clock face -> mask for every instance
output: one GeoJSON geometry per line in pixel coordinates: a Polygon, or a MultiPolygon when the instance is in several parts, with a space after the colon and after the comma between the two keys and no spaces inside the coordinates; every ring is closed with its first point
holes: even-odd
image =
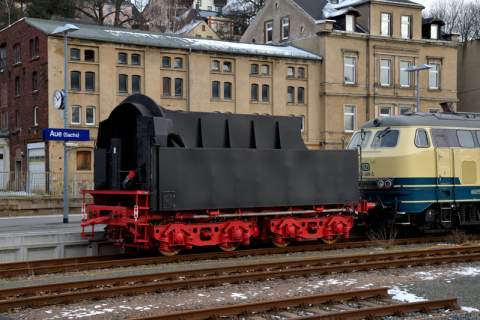
{"type": "Polygon", "coordinates": [[[63,104],[64,100],[64,95],[63,91],[57,90],[54,92],[53,99],[53,105],[55,109],[62,109],[64,108],[63,104]]]}

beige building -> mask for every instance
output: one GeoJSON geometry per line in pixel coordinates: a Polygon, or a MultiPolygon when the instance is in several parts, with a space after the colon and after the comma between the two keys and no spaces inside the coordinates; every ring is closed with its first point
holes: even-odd
{"type": "Polygon", "coordinates": [[[175,32],[175,34],[193,37],[198,37],[217,40],[221,40],[218,36],[210,27],[204,20],[193,20],[188,24],[182,27],[182,28],[175,32]]]}
{"type": "MultiPolygon", "coordinates": [[[[68,35],[68,129],[90,129],[90,141],[78,142],[78,146],[69,150],[69,171],[93,171],[93,151],[100,120],[105,120],[117,105],[131,94],[140,93],[148,95],[165,109],[248,114],[296,116],[302,118],[303,137],[307,143],[318,141],[320,137],[316,122],[320,117],[319,111],[320,99],[318,87],[321,71],[321,56],[290,46],[280,48],[273,46],[237,43],[166,34],[78,24],[79,30],[68,35]],[[303,78],[291,78],[287,76],[289,68],[304,69],[303,78]],[[288,102],[292,97],[286,94],[286,87],[295,87],[295,103],[288,102]]],[[[41,128],[63,128],[65,123],[51,101],[54,91],[64,89],[64,37],[51,34],[56,27],[63,26],[62,22],[26,18],[2,32],[28,32],[39,39],[39,56],[25,58],[20,62],[33,68],[25,78],[18,67],[13,75],[23,81],[18,95],[5,96],[5,100],[13,99],[2,107],[8,115],[9,123],[4,129],[17,132],[10,144],[11,154],[21,157],[28,147],[44,148],[43,158],[36,159],[45,162],[44,171],[63,172],[63,142],[47,141],[44,145],[41,139],[41,128]],[[30,114],[32,109],[36,118],[20,121],[20,114],[30,114]],[[30,91],[34,84],[30,80],[35,81],[36,91],[30,91]],[[41,116],[41,121],[37,121],[37,114],[41,116]]],[[[6,37],[3,45],[0,31],[0,47],[13,48],[15,44],[6,37]]],[[[12,82],[3,71],[0,76],[8,86],[12,82]]],[[[29,39],[25,39],[25,43],[20,43],[27,56],[29,39]]],[[[5,62],[8,67],[12,62],[9,57],[5,62]]],[[[0,90],[0,102],[4,98],[1,93],[9,94],[0,90]]]]}
{"type": "MultiPolygon", "coordinates": [[[[399,114],[409,111],[415,111],[417,86],[416,74],[404,71],[408,66],[431,65],[432,69],[420,71],[420,112],[440,112],[439,102],[457,102],[457,35],[447,35],[441,29],[443,22],[435,19],[422,19],[423,6],[408,0],[397,1],[389,0],[352,1],[340,0],[268,0],[242,38],[242,42],[280,45],[291,44],[322,56],[323,58],[319,84],[320,88],[320,104],[315,107],[320,114],[314,130],[320,138],[317,143],[331,148],[340,146],[343,136],[348,141],[354,129],[368,120],[376,117],[399,114]]],[[[288,70],[288,76],[297,78],[301,76],[297,69],[288,70]]]]}
{"type": "Polygon", "coordinates": [[[463,42],[458,52],[458,68],[457,72],[458,82],[458,111],[480,113],[480,75],[478,70],[480,69],[480,40],[472,40],[474,41],[463,42]]]}

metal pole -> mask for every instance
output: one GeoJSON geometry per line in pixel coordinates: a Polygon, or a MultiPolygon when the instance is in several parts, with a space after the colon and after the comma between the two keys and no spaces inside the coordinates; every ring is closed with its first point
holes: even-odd
{"type": "Polygon", "coordinates": [[[420,69],[417,69],[417,113],[419,113],[419,84],[420,86],[419,79],[419,73],[420,69]]]}
{"type": "MultiPolygon", "coordinates": [[[[63,223],[68,223],[69,200],[68,196],[68,150],[66,144],[65,146],[66,141],[64,141],[64,184],[63,215],[63,223]]],[[[64,128],[68,130],[68,80],[67,76],[68,72],[67,61],[67,33],[65,30],[64,35],[64,95],[64,128]]]]}

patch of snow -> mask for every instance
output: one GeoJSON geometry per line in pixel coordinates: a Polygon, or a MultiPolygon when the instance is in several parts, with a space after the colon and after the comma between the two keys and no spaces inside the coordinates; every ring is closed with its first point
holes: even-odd
{"type": "Polygon", "coordinates": [[[479,312],[480,310],[475,308],[465,307],[461,307],[461,310],[469,312],[479,312]]]}
{"type": "Polygon", "coordinates": [[[411,302],[426,301],[426,299],[422,297],[419,297],[413,294],[409,293],[405,290],[403,290],[396,286],[392,286],[388,291],[389,295],[393,295],[392,299],[397,300],[399,300],[405,302],[411,302]]]}
{"type": "Polygon", "coordinates": [[[241,293],[232,293],[231,296],[234,300],[238,300],[236,299],[238,298],[243,300],[248,298],[243,294],[241,293]]]}

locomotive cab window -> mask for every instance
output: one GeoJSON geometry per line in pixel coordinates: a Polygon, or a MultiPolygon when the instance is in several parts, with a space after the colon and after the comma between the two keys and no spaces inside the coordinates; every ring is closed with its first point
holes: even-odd
{"type": "Polygon", "coordinates": [[[429,147],[429,141],[427,131],[423,129],[418,129],[416,132],[415,140],[415,144],[417,147],[424,148],[429,147]]]}
{"type": "Polygon", "coordinates": [[[368,145],[369,140],[371,136],[371,131],[362,131],[364,132],[359,132],[355,133],[355,134],[350,141],[347,147],[347,149],[357,149],[359,145],[361,145],[361,149],[365,149],[368,145]]]}
{"type": "Polygon", "coordinates": [[[473,148],[475,146],[472,133],[471,131],[463,130],[458,130],[457,132],[457,136],[459,143],[461,147],[469,148],[473,148]]]}
{"type": "Polygon", "coordinates": [[[382,130],[377,132],[374,137],[371,146],[371,148],[393,148],[397,146],[398,142],[399,134],[399,130],[393,130],[386,128],[388,129],[382,130]]]}

